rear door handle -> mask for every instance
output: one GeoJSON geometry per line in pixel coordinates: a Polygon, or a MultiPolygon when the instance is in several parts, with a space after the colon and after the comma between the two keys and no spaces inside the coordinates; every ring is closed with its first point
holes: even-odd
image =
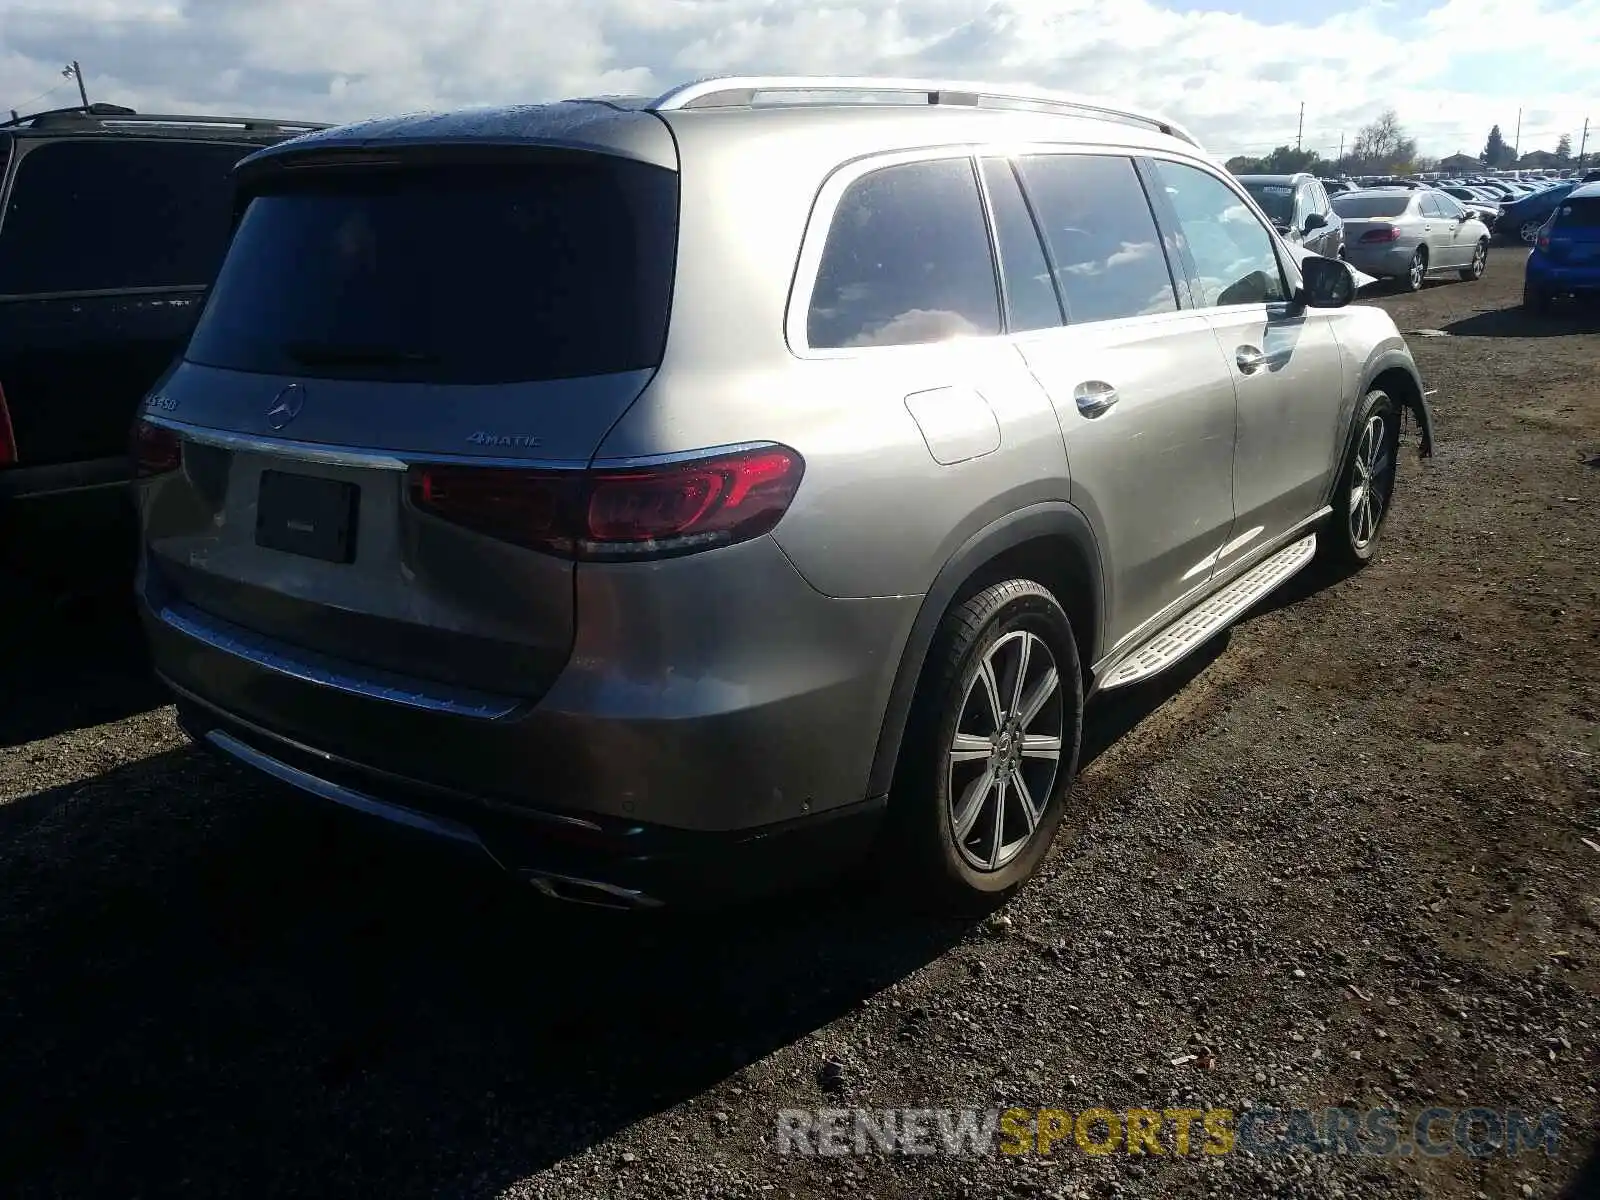
{"type": "Polygon", "coordinates": [[[1246,345],[1238,347],[1236,351],[1236,364],[1241,373],[1252,374],[1265,365],[1267,361],[1266,357],[1261,350],[1255,347],[1246,345]]]}
{"type": "Polygon", "coordinates": [[[1119,395],[1115,387],[1102,381],[1089,381],[1079,384],[1073,392],[1076,405],[1081,414],[1088,418],[1100,417],[1118,402],[1119,395]]]}

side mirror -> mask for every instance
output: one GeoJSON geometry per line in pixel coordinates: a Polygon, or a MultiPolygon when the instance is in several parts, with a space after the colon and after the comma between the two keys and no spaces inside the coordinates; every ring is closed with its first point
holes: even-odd
{"type": "Polygon", "coordinates": [[[1316,212],[1312,212],[1305,217],[1304,226],[1305,232],[1310,233],[1325,227],[1328,223],[1327,219],[1323,214],[1316,212]]]}
{"type": "Polygon", "coordinates": [[[1342,261],[1317,255],[1308,255],[1299,264],[1303,282],[1297,298],[1305,307],[1327,309],[1344,307],[1351,303],[1356,293],[1355,279],[1348,266],[1342,261]]]}

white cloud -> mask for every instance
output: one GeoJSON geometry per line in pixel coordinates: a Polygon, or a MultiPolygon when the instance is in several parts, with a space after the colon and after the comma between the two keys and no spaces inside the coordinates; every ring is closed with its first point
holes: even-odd
{"type": "Polygon", "coordinates": [[[1527,0],[1510,19],[1499,0],[1441,0],[1430,10],[1373,0],[1309,7],[1298,25],[1276,16],[1271,25],[1231,12],[1173,11],[1149,0],[648,0],[75,0],[0,0],[0,105],[71,102],[75,88],[59,71],[74,56],[82,61],[91,96],[150,110],[230,111],[337,121],[396,111],[663,88],[682,79],[730,71],[924,74],[1038,83],[1155,106],[1194,129],[1219,156],[1294,141],[1299,104],[1306,103],[1305,143],[1329,153],[1384,107],[1392,104],[1428,153],[1476,152],[1495,121],[1511,139],[1519,106],[1524,109],[1523,149],[1553,148],[1559,133],[1580,131],[1600,41],[1600,0],[1527,0]]]}

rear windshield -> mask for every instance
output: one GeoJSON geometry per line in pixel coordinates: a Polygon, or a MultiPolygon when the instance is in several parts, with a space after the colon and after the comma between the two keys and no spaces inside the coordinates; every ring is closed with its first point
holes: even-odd
{"type": "Polygon", "coordinates": [[[1341,217],[1357,219],[1398,217],[1407,211],[1412,198],[1410,192],[1400,192],[1394,195],[1368,196],[1347,195],[1331,198],[1332,207],[1341,217]]]}
{"type": "Polygon", "coordinates": [[[1294,187],[1288,184],[1269,184],[1257,182],[1245,182],[1244,186],[1268,218],[1277,226],[1286,227],[1292,223],[1294,207],[1294,187]]]}
{"type": "Polygon", "coordinates": [[[193,363],[257,373],[455,383],[534,381],[622,372],[659,365],[666,332],[676,244],[677,176],[670,170],[592,154],[556,162],[329,172],[250,199],[185,357],[193,363]]]}
{"type": "Polygon", "coordinates": [[[1561,204],[1557,212],[1556,226],[1564,228],[1593,228],[1600,227],[1600,197],[1582,197],[1574,200],[1570,199],[1561,204]]]}

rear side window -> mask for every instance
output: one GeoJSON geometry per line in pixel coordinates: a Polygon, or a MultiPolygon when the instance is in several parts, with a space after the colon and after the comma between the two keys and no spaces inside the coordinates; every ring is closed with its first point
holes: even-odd
{"type": "Polygon", "coordinates": [[[186,355],[194,363],[257,373],[466,384],[549,380],[629,371],[660,365],[666,335],[676,246],[677,173],[662,168],[596,155],[534,163],[320,172],[291,187],[251,197],[186,355]]]}
{"type": "Polygon", "coordinates": [[[988,230],[971,161],[966,157],[895,165],[874,170],[850,184],[842,196],[830,226],[807,317],[807,341],[813,349],[923,344],[952,337],[993,335],[1001,331],[1000,303],[988,230]]]}
{"type": "Polygon", "coordinates": [[[1064,154],[1027,156],[1019,160],[1023,180],[1043,230],[1070,322],[1074,324],[1176,311],[1177,303],[1173,282],[1150,206],[1131,159],[1114,156],[1064,154]]]}
{"type": "Polygon", "coordinates": [[[1584,228],[1589,229],[1600,228],[1600,197],[1582,197],[1565,201],[1557,210],[1556,226],[1560,228],[1584,228]]]}
{"type": "Polygon", "coordinates": [[[1062,312],[1036,226],[1009,159],[989,158],[981,163],[989,199],[1001,261],[1001,273],[1009,309],[1008,329],[1018,332],[1057,327],[1062,324],[1062,312]]]}
{"type": "Polygon", "coordinates": [[[95,141],[71,140],[39,144],[22,156],[0,234],[0,294],[28,294],[209,284],[214,277],[229,240],[233,188],[232,167],[251,150],[240,146],[146,140],[95,141]]]}

